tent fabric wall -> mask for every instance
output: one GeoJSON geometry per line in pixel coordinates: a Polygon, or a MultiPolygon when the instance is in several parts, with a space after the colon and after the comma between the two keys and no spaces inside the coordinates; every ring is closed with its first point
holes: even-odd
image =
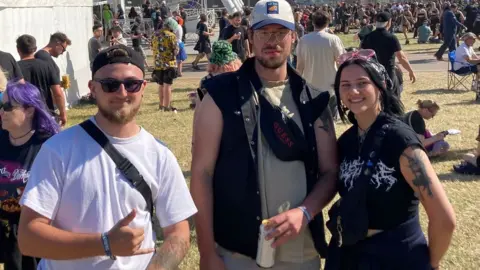
{"type": "Polygon", "coordinates": [[[23,34],[30,34],[36,38],[38,49],[42,48],[47,44],[51,34],[58,31],[64,32],[72,41],[72,45],[68,47],[65,53],[54,60],[60,68],[60,75],[68,74],[71,82],[71,88],[66,90],[66,99],[67,105],[72,105],[82,96],[89,92],[88,85],[88,81],[91,77],[88,55],[88,41],[92,36],[92,0],[0,0],[0,29],[2,29],[2,34],[0,40],[0,50],[11,53],[18,61],[19,59],[15,42],[17,37],[23,34]]]}

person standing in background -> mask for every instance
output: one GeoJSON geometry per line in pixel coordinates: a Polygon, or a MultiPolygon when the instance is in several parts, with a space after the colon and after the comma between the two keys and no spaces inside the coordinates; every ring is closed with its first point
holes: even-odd
{"type": "Polygon", "coordinates": [[[159,102],[159,110],[166,111],[177,112],[176,108],[172,107],[172,88],[173,82],[177,77],[176,56],[178,52],[178,45],[177,38],[173,32],[170,29],[178,25],[173,18],[167,18],[160,29],[152,38],[152,48],[154,60],[154,69],[152,77],[159,86],[158,90],[159,102]]]}
{"type": "Polygon", "coordinates": [[[320,91],[329,91],[331,99],[329,105],[332,115],[336,117],[336,102],[333,90],[333,86],[335,75],[337,71],[337,58],[345,52],[343,44],[339,37],[336,35],[328,33],[325,30],[329,23],[328,15],[322,11],[318,10],[312,15],[312,22],[314,26],[314,31],[304,36],[299,40],[296,51],[297,59],[297,70],[300,75],[305,78],[307,82],[320,91]]]}
{"type": "Polygon", "coordinates": [[[15,60],[15,59],[11,54],[6,52],[0,51],[0,67],[3,71],[3,74],[6,76],[7,80],[19,80],[23,81],[23,75],[20,68],[15,60]]]}
{"type": "Polygon", "coordinates": [[[111,27],[112,27],[112,24],[111,24],[114,17],[114,16],[110,7],[107,3],[103,7],[103,24],[105,28],[105,36],[106,38],[109,36],[111,27]]]}
{"type": "Polygon", "coordinates": [[[223,30],[230,24],[229,21],[228,16],[228,11],[225,9],[222,10],[222,15],[219,20],[219,36],[222,37],[223,35],[223,30]]]}
{"type": "Polygon", "coordinates": [[[92,67],[93,61],[100,51],[102,47],[100,40],[103,34],[103,29],[102,25],[94,25],[92,29],[93,31],[93,37],[89,40],[88,45],[89,59],[90,63],[90,67],[92,67]]]}
{"type": "Polygon", "coordinates": [[[187,14],[182,6],[181,8],[180,6],[179,12],[180,10],[180,15],[182,18],[184,22],[184,25],[183,23],[182,27],[183,32],[182,41],[185,42],[185,38],[187,31],[186,27],[187,19],[187,14]]]}
{"type": "MultiPolygon", "coordinates": [[[[68,46],[72,44],[71,40],[63,33],[57,32],[50,36],[49,43],[44,48],[40,50],[35,53],[35,58],[45,61],[50,65],[55,72],[55,76],[60,79],[60,69],[52,58],[53,57],[57,58],[61,55],[66,52],[68,46]]],[[[67,88],[68,86],[62,83],[61,87],[60,86],[54,86],[55,103],[59,112],[58,118],[61,126],[65,126],[67,120],[67,116],[65,102],[65,93],[60,87],[67,88]]]]}
{"type": "Polygon", "coordinates": [[[140,25],[142,24],[142,20],[139,16],[135,18],[134,23],[131,29],[131,32],[132,46],[135,51],[140,53],[144,59],[144,64],[148,69],[147,57],[145,53],[145,52],[141,46],[143,35],[143,34],[140,30],[140,25]]]}
{"type": "Polygon", "coordinates": [[[125,18],[124,13],[124,11],[121,4],[118,4],[117,7],[117,12],[116,17],[117,19],[121,19],[123,20],[125,18]]]}
{"type": "Polygon", "coordinates": [[[59,102],[63,102],[62,98],[63,98],[62,94],[55,91],[61,90],[60,83],[61,85],[60,78],[55,76],[55,72],[50,65],[44,61],[35,58],[34,54],[37,49],[36,41],[34,37],[29,35],[21,35],[16,41],[17,51],[21,59],[18,63],[25,77],[25,80],[37,87],[42,97],[42,101],[45,103],[46,107],[51,115],[55,116],[55,106],[60,107],[59,102]]]}
{"type": "Polygon", "coordinates": [[[222,39],[232,44],[233,51],[237,54],[241,61],[244,62],[250,55],[249,45],[248,40],[247,32],[244,26],[241,25],[242,19],[242,15],[239,11],[232,14],[232,21],[231,19],[232,24],[228,26],[224,29],[222,39]]]}

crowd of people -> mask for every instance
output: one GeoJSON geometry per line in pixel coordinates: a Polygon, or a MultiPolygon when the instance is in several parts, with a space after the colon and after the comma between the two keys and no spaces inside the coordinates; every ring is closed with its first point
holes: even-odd
{"type": "MultiPolygon", "coordinates": [[[[182,64],[185,60],[183,10],[170,12],[163,1],[160,7],[144,6],[143,10],[155,23],[155,32],[147,38],[141,30],[142,19],[133,8],[127,16],[135,21],[131,28],[132,47],[128,46],[118,20],[124,11],[104,13],[109,21],[94,23],[88,49],[92,78],[87,85],[99,111],[77,126],[62,130],[67,122],[63,90],[69,87],[68,77],[62,75],[52,58],[61,56],[72,43],[65,33],[52,33],[48,45],[38,50],[34,36],[22,35],[17,38],[18,62],[9,53],[0,52],[1,131],[0,135],[0,260],[6,269],[177,269],[190,248],[190,217],[194,219],[201,270],[258,269],[265,256],[263,241],[273,248],[270,260],[275,270],[299,269],[318,270],[323,263],[326,270],[375,269],[439,269],[442,258],[448,250],[456,224],[454,211],[430,161],[448,152],[447,131],[432,134],[424,122],[439,113],[440,105],[431,100],[418,100],[418,110],[405,112],[402,101],[403,75],[395,60],[407,71],[409,80],[414,84],[416,76],[394,32],[398,26],[423,36],[422,26],[432,25],[432,35],[444,41],[436,56],[439,60],[447,47],[456,50],[457,28],[470,25],[455,18],[456,6],[444,2],[360,5],[304,7],[281,0],[260,0],[251,8],[231,14],[224,10],[219,22],[219,40],[210,42],[214,34],[203,13],[197,26],[198,41],[195,48],[199,53],[192,64],[193,69],[201,69],[198,63],[204,56],[208,58],[207,75],[201,79],[197,91],[189,93],[194,111],[192,142],[191,180],[189,189],[174,153],[136,122],[147,83],[148,63],[140,42],[146,39],[153,52],[152,80],[158,85],[159,111],[178,112],[172,105],[173,81],[182,74],[182,64]],[[359,48],[345,48],[337,34],[347,32],[358,27],[359,48]],[[419,204],[424,207],[428,217],[427,240],[419,222],[419,204]],[[341,120],[352,125],[337,138],[334,125],[341,120]],[[163,242],[157,248],[154,226],[163,228],[163,242]],[[341,197],[327,210],[336,193],[341,197]],[[324,220],[322,211],[328,211],[328,221],[324,220]],[[327,243],[325,227],[332,236],[327,243]]],[[[461,35],[463,43],[458,50],[459,69],[476,74],[480,60],[471,49],[477,37],[473,31],[461,35]]],[[[460,173],[480,174],[480,129],[479,148],[454,169],[460,173]]]]}

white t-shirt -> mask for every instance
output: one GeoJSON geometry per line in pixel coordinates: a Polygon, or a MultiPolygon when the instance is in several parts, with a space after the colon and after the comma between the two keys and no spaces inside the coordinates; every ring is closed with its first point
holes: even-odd
{"type": "MultiPolygon", "coordinates": [[[[32,166],[29,180],[21,200],[21,204],[52,220],[52,225],[65,231],[81,233],[101,233],[109,231],[118,221],[126,216],[135,208],[138,213],[130,226],[136,228],[144,228],[145,236],[141,248],[151,248],[155,246],[156,235],[152,229],[150,214],[146,208],[146,203],[143,197],[124,177],[108,155],[81,127],[77,125],[57,134],[43,144],[32,166]]],[[[107,136],[118,151],[127,158],[137,168],[151,188],[157,216],[163,228],[184,220],[197,212],[181,170],[172,152],[149,133],[142,128],[138,134],[130,138],[116,138],[107,136]]],[[[146,269],[153,255],[153,253],[134,257],[119,257],[114,261],[105,256],[63,261],[42,259],[38,268],[44,270],[133,269],[146,269]]]]}
{"type": "Polygon", "coordinates": [[[178,43],[182,42],[183,30],[181,26],[179,25],[175,31],[174,30],[174,34],[175,34],[177,38],[177,41],[178,43]]]}
{"type": "Polygon", "coordinates": [[[339,37],[321,30],[320,32],[313,32],[303,36],[299,41],[296,50],[297,59],[301,60],[304,64],[303,74],[301,74],[305,79],[317,89],[324,91],[329,91],[333,93],[333,86],[337,69],[336,59],[345,52],[343,44],[339,37]]]}
{"type": "Polygon", "coordinates": [[[461,67],[470,66],[472,65],[465,60],[465,56],[469,56],[471,59],[476,55],[474,51],[473,46],[469,47],[464,43],[463,43],[456,49],[455,54],[454,70],[457,70],[461,68],[461,67]]]}

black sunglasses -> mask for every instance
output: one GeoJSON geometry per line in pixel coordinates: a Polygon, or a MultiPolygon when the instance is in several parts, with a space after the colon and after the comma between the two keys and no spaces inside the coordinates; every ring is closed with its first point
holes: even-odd
{"type": "Polygon", "coordinates": [[[120,86],[123,84],[125,88],[128,93],[134,93],[138,92],[141,88],[141,87],[144,82],[144,80],[139,80],[129,79],[121,81],[122,80],[110,79],[94,79],[94,81],[99,82],[102,86],[102,90],[107,93],[113,93],[119,90],[120,86]]]}
{"type": "Polygon", "coordinates": [[[2,109],[7,112],[9,112],[13,111],[13,109],[17,106],[12,105],[12,103],[8,102],[0,102],[0,109],[2,109]]]}

